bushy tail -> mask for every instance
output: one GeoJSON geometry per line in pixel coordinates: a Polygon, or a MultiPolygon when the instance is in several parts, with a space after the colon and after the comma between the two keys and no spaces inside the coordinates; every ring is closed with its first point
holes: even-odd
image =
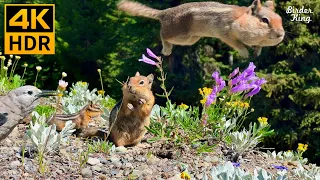
{"type": "Polygon", "coordinates": [[[118,2],[117,7],[119,10],[126,12],[131,15],[134,16],[140,16],[155,19],[159,19],[158,16],[159,12],[161,12],[161,10],[154,9],[146,6],[140,3],[136,2],[134,2],[126,0],[120,0],[122,1],[118,2]]]}

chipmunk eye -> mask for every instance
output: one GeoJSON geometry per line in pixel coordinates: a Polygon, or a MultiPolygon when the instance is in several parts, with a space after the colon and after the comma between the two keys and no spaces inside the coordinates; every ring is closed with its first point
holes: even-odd
{"type": "Polygon", "coordinates": [[[263,18],[261,19],[263,23],[264,21],[264,23],[269,24],[269,20],[266,18],[263,18]]]}
{"type": "Polygon", "coordinates": [[[31,91],[26,92],[30,95],[32,95],[34,93],[31,91]]]}
{"type": "Polygon", "coordinates": [[[141,85],[144,85],[144,80],[142,80],[138,83],[141,85]]]}

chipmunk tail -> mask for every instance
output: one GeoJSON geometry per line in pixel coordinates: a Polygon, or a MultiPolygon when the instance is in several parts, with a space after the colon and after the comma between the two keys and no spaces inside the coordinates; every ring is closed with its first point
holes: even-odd
{"type": "Polygon", "coordinates": [[[126,12],[131,15],[134,16],[140,16],[155,19],[159,19],[158,14],[162,11],[160,10],[154,9],[137,2],[130,1],[126,0],[120,0],[117,4],[117,8],[122,11],[126,12]]]}

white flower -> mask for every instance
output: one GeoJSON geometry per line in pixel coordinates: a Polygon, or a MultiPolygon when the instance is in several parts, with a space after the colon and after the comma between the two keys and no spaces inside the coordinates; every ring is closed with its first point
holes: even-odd
{"type": "Polygon", "coordinates": [[[27,67],[29,65],[26,63],[24,63],[23,67],[27,67]]]}
{"type": "Polygon", "coordinates": [[[14,58],[13,57],[13,55],[10,55],[10,59],[14,58]]]}
{"type": "Polygon", "coordinates": [[[3,68],[4,70],[8,70],[8,67],[4,66],[3,68]]]}
{"type": "Polygon", "coordinates": [[[60,86],[63,90],[64,89],[68,86],[68,82],[67,82],[63,80],[59,80],[59,88],[60,86]]]}
{"type": "Polygon", "coordinates": [[[43,70],[42,69],[42,67],[40,66],[36,66],[36,70],[39,71],[43,70]]]}
{"type": "Polygon", "coordinates": [[[101,69],[97,69],[98,73],[101,73],[101,69]]]}
{"type": "Polygon", "coordinates": [[[17,60],[21,59],[21,57],[19,56],[15,56],[16,61],[17,60]]]}
{"type": "Polygon", "coordinates": [[[67,75],[67,73],[63,72],[62,73],[62,77],[66,77],[67,75]]]}
{"type": "Polygon", "coordinates": [[[12,62],[9,61],[7,65],[8,67],[12,65],[12,62]]]}

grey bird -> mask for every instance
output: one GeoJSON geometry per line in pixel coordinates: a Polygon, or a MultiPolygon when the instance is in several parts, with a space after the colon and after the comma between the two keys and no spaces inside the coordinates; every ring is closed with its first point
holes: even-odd
{"type": "Polygon", "coordinates": [[[50,96],[54,96],[56,91],[42,91],[34,86],[26,85],[13,90],[9,92],[4,96],[0,96],[0,141],[7,137],[18,124],[22,122],[25,117],[30,114],[39,103],[40,97],[50,96]]]}

